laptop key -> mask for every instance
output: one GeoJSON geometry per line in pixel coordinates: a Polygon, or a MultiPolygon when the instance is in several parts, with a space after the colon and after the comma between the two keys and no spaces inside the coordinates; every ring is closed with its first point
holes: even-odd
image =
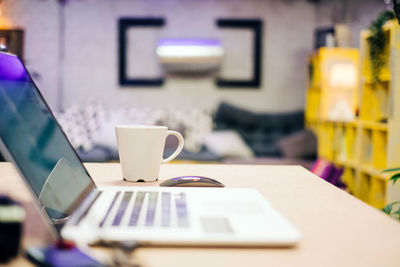
{"type": "Polygon", "coordinates": [[[158,193],[156,192],[149,192],[149,196],[147,208],[147,212],[145,226],[149,227],[152,226],[153,226],[154,222],[157,205],[158,193]]]}
{"type": "Polygon", "coordinates": [[[146,192],[137,192],[133,208],[131,215],[130,221],[129,222],[129,226],[137,226],[137,225],[144,200],[146,192]]]}
{"type": "Polygon", "coordinates": [[[121,192],[119,190],[115,195],[105,215],[102,221],[100,222],[99,227],[103,227],[105,222],[109,215],[113,207],[121,192]]]}
{"type": "Polygon", "coordinates": [[[182,192],[178,194],[174,194],[175,203],[177,216],[178,222],[178,227],[189,227],[188,212],[187,210],[186,195],[184,192],[182,192]]]}
{"type": "Polygon", "coordinates": [[[112,224],[114,226],[119,226],[119,225],[121,222],[126,210],[130,200],[133,194],[133,192],[125,192],[122,199],[120,204],[116,215],[112,224]]]}
{"type": "Polygon", "coordinates": [[[169,227],[171,222],[171,193],[169,192],[163,192],[161,198],[162,198],[161,217],[161,225],[164,227],[169,227]]]}

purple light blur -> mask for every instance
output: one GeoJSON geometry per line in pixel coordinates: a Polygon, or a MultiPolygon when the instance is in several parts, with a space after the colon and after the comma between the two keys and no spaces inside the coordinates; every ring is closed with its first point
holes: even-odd
{"type": "Polygon", "coordinates": [[[162,39],[158,42],[158,46],[174,46],[178,45],[191,46],[221,46],[221,44],[219,40],[213,39],[162,39]]]}
{"type": "Polygon", "coordinates": [[[0,53],[0,80],[19,81],[25,81],[29,80],[29,77],[25,70],[24,66],[23,65],[17,57],[9,54],[0,53]]]}

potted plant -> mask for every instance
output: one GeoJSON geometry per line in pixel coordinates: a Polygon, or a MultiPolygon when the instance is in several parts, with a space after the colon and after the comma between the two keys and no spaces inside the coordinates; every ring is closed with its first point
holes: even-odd
{"type": "Polygon", "coordinates": [[[369,47],[369,57],[371,62],[372,82],[373,88],[381,81],[379,76],[381,72],[382,67],[385,65],[385,61],[383,57],[383,53],[385,46],[386,41],[386,37],[383,31],[383,26],[386,22],[395,18],[395,15],[393,11],[382,11],[376,20],[372,22],[369,28],[371,35],[367,39],[369,47]]]}
{"type": "MultiPolygon", "coordinates": [[[[396,201],[386,205],[382,210],[387,214],[396,219],[400,221],[400,201],[396,201]]],[[[394,186],[396,182],[399,178],[400,180],[400,168],[394,168],[390,169],[384,170],[384,172],[397,172],[391,176],[389,180],[390,183],[391,181],[394,186]]]]}

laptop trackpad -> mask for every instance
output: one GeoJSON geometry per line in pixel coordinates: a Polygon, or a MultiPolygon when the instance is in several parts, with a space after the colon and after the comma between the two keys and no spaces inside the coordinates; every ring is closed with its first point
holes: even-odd
{"type": "Polygon", "coordinates": [[[203,229],[206,233],[233,233],[233,232],[232,228],[228,219],[224,217],[203,217],[202,219],[201,217],[201,222],[203,229]]]}

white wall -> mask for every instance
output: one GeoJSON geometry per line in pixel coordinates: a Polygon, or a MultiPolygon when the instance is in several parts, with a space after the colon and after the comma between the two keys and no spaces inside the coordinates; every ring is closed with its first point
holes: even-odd
{"type": "MultiPolygon", "coordinates": [[[[106,102],[109,107],[137,105],[183,105],[205,107],[213,107],[222,100],[256,111],[270,111],[277,112],[302,109],[304,105],[304,96],[307,55],[312,51],[314,27],[322,25],[330,25],[334,12],[340,12],[335,1],[326,1],[317,8],[306,0],[288,0],[282,1],[268,0],[79,0],[70,0],[66,8],[66,53],[63,107],[85,103],[90,96],[106,102]],[[212,78],[168,78],[162,88],[141,88],[135,87],[121,88],[118,84],[117,47],[117,20],[123,16],[144,16],[165,17],[167,22],[166,27],[159,31],[149,32],[132,32],[134,49],[150,53],[159,38],[170,37],[218,38],[222,40],[228,51],[243,50],[246,55],[251,54],[248,48],[249,33],[233,33],[219,30],[215,25],[215,19],[222,17],[249,18],[261,18],[264,22],[263,65],[262,86],[258,89],[217,89],[212,78]],[[232,42],[239,35],[242,42],[232,42]]],[[[56,106],[57,100],[58,46],[58,5],[55,0],[3,0],[3,15],[0,19],[0,27],[23,27],[26,31],[26,43],[25,57],[29,69],[40,74],[41,78],[38,83],[52,107],[56,106]]],[[[382,6],[382,1],[372,0],[352,0],[348,6],[349,10],[345,17],[350,26],[355,29],[354,42],[358,46],[358,31],[368,26],[370,20],[374,19],[382,6]]],[[[136,61],[130,72],[139,72],[144,69],[150,69],[152,73],[157,73],[153,59],[136,61]]],[[[234,72],[241,72],[240,66],[250,64],[250,56],[245,56],[242,64],[227,61],[225,68],[234,72]]]]}

